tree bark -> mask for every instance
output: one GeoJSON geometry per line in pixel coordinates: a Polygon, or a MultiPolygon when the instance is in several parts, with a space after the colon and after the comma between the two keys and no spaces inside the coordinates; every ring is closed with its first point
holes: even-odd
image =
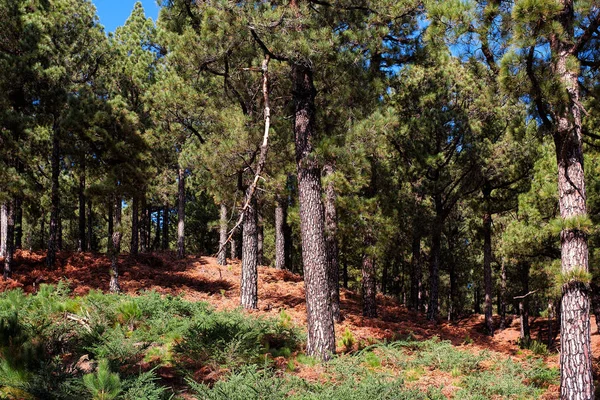
{"type": "MultiPolygon", "coordinates": [[[[577,41],[575,37],[575,16],[573,0],[561,0],[563,8],[556,16],[564,33],[551,38],[550,42],[552,66],[562,85],[563,97],[567,99],[563,107],[556,107],[554,122],[554,137],[558,168],[558,192],[561,218],[567,221],[577,217],[587,217],[586,194],[582,140],[582,109],[578,69],[572,66],[572,57],[578,55],[573,43],[577,41]]],[[[593,399],[594,393],[589,307],[589,282],[579,278],[589,272],[587,234],[568,225],[561,233],[561,268],[563,275],[574,276],[562,286],[561,323],[561,350],[560,355],[561,377],[561,399],[593,399]]]]}
{"type": "Polygon", "coordinates": [[[44,248],[46,242],[45,229],[45,220],[46,214],[45,210],[42,209],[40,221],[40,248],[44,248]]]}
{"type": "Polygon", "coordinates": [[[377,317],[376,286],[376,275],[375,262],[373,256],[367,252],[372,250],[372,245],[369,239],[367,239],[368,246],[367,251],[363,256],[362,261],[362,289],[363,311],[363,316],[369,318],[373,318],[377,317]]]}
{"type": "Polygon", "coordinates": [[[1,206],[0,215],[0,257],[5,257],[7,250],[7,241],[8,207],[7,203],[3,203],[1,206]]]}
{"type": "Polygon", "coordinates": [[[592,309],[596,320],[597,332],[600,333],[600,288],[597,283],[593,281],[591,284],[591,295],[592,309]]]}
{"type": "Polygon", "coordinates": [[[262,218],[259,218],[259,221],[257,227],[257,261],[258,265],[264,265],[263,253],[264,245],[264,233],[262,221],[262,218]]]}
{"type": "Polygon", "coordinates": [[[109,290],[114,293],[120,292],[119,277],[118,259],[120,251],[122,234],[121,223],[122,207],[121,198],[117,196],[114,205],[114,230],[109,240],[111,248],[111,257],[110,277],[109,290]]]}
{"type": "Polygon", "coordinates": [[[6,209],[7,220],[6,229],[6,251],[4,257],[4,262],[3,275],[4,279],[10,278],[12,274],[12,268],[14,248],[14,229],[15,215],[14,200],[10,200],[5,203],[6,209]]]}
{"type": "Polygon", "coordinates": [[[413,230],[412,256],[411,263],[411,308],[416,311],[422,311],[422,275],[421,252],[421,235],[416,226],[413,230]]]}
{"type": "Polygon", "coordinates": [[[331,178],[334,172],[334,167],[332,163],[327,163],[322,170],[325,178],[330,178],[325,189],[325,200],[324,204],[325,216],[325,235],[327,255],[327,268],[329,285],[329,289],[332,307],[333,318],[335,322],[341,322],[340,305],[339,280],[339,259],[338,236],[336,201],[337,196],[335,190],[334,183],[331,178]]]}
{"type": "Polygon", "coordinates": [[[492,217],[490,212],[485,212],[483,219],[484,249],[484,258],[483,262],[484,276],[484,289],[485,293],[484,302],[484,308],[486,325],[487,331],[490,336],[494,336],[493,312],[492,273],[492,269],[491,265],[492,259],[492,245],[491,241],[492,229],[492,217]]]}
{"type": "Polygon", "coordinates": [[[230,244],[230,248],[231,260],[235,260],[239,259],[238,253],[238,242],[239,230],[236,230],[231,237],[230,244]]]}
{"type": "MultiPolygon", "coordinates": [[[[389,284],[388,285],[389,275],[389,260],[386,260],[386,261],[383,265],[381,281],[381,293],[384,295],[388,294],[389,284]]],[[[404,301],[402,304],[405,305],[404,301]]]]}
{"type": "Polygon", "coordinates": [[[256,208],[256,199],[252,199],[250,206],[246,209],[243,224],[242,268],[241,285],[241,304],[244,309],[256,309],[258,300],[258,245],[257,213],[256,208]]]}
{"type": "Polygon", "coordinates": [[[148,218],[148,209],[146,204],[146,200],[145,193],[141,195],[140,203],[141,213],[139,223],[138,221],[139,227],[139,245],[141,253],[147,253],[148,222],[147,224],[148,218]]]}
{"type": "Polygon", "coordinates": [[[219,248],[219,252],[217,258],[217,264],[223,266],[227,265],[226,251],[226,247],[228,224],[228,219],[227,206],[222,202],[220,206],[220,229],[219,248]]]}
{"type": "Polygon", "coordinates": [[[139,198],[137,194],[132,197],[131,233],[130,254],[133,256],[137,256],[139,251],[139,198]]]}
{"type": "Polygon", "coordinates": [[[506,269],[505,262],[506,261],[502,260],[501,267],[501,273],[500,296],[500,308],[499,312],[500,316],[500,328],[501,330],[506,328],[506,269]]]}
{"type": "Polygon", "coordinates": [[[108,207],[108,229],[107,227],[108,233],[108,246],[107,251],[110,252],[110,247],[112,242],[112,238],[114,230],[114,204],[112,200],[112,196],[111,195],[111,200],[109,200],[108,207]]]}
{"type": "Polygon", "coordinates": [[[432,229],[432,240],[429,269],[430,267],[429,288],[429,304],[427,312],[427,318],[430,320],[437,320],[439,311],[439,269],[441,246],[442,225],[443,223],[439,217],[436,217],[432,229]]]}
{"type": "Polygon", "coordinates": [[[14,249],[22,249],[23,224],[23,201],[22,197],[15,197],[15,212],[14,245],[14,249]]]}
{"type": "Polygon", "coordinates": [[[335,334],[328,279],[324,219],[324,207],[322,201],[322,191],[320,170],[315,157],[313,143],[316,133],[315,90],[312,71],[308,67],[298,64],[292,64],[293,96],[295,109],[294,124],[300,215],[306,303],[307,307],[307,354],[327,361],[335,352],[335,334]]]}
{"type": "Polygon", "coordinates": [[[91,252],[94,248],[93,243],[93,218],[92,201],[89,197],[87,200],[87,221],[88,219],[87,228],[87,251],[91,252]]]}
{"type": "Polygon", "coordinates": [[[163,230],[162,235],[162,250],[169,250],[169,206],[167,202],[163,207],[162,230],[163,230]]]}
{"type": "MultiPolygon", "coordinates": [[[[456,266],[453,258],[449,262],[449,280],[450,286],[448,295],[449,295],[448,317],[448,321],[452,321],[458,313],[457,306],[457,287],[456,266]]],[[[449,249],[449,253],[452,254],[452,249],[449,249]]]]}
{"type": "Polygon", "coordinates": [[[161,210],[159,207],[156,212],[156,218],[155,237],[154,242],[152,247],[156,250],[159,250],[161,245],[161,210]]]}
{"type": "Polygon", "coordinates": [[[554,337],[554,331],[553,327],[554,325],[553,321],[554,317],[554,303],[553,301],[550,297],[548,300],[548,305],[547,309],[548,315],[548,338],[547,345],[549,349],[552,346],[554,337]]]}
{"type": "Polygon", "coordinates": [[[520,331],[520,338],[521,342],[528,342],[530,339],[529,312],[528,302],[529,286],[529,275],[530,267],[528,263],[523,263],[520,265],[521,271],[520,269],[521,276],[522,288],[524,295],[519,300],[520,331]]]}
{"type": "Polygon", "coordinates": [[[178,171],[178,209],[177,246],[178,258],[183,259],[185,256],[185,169],[180,167],[178,171]]]}
{"type": "Polygon", "coordinates": [[[78,252],[83,252],[86,248],[86,224],[85,205],[86,207],[85,188],[86,184],[85,179],[85,157],[82,157],[78,193],[79,208],[78,225],[78,252]]]}
{"type": "Polygon", "coordinates": [[[275,211],[275,265],[276,269],[282,270],[286,268],[286,256],[285,252],[286,248],[285,238],[286,210],[286,205],[280,200],[282,199],[277,199],[275,211]]]}
{"type": "Polygon", "coordinates": [[[51,173],[51,204],[50,227],[46,263],[48,268],[54,269],[56,258],[56,252],[59,245],[59,233],[60,215],[59,217],[60,207],[59,176],[60,172],[60,144],[57,130],[55,127],[52,137],[51,173]]]}

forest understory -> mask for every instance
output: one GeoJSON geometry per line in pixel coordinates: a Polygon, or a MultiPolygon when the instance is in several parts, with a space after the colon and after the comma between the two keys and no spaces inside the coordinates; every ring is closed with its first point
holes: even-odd
{"type": "MultiPolygon", "coordinates": [[[[213,354],[187,362],[169,353],[173,344],[183,346],[186,334],[158,345],[156,340],[143,346],[144,354],[119,360],[119,372],[137,370],[134,375],[150,371],[155,375],[151,383],[165,390],[158,399],[168,394],[183,398],[272,398],[292,397],[305,398],[372,398],[371,380],[393,386],[378,385],[381,398],[473,398],[556,398],[558,394],[558,337],[554,337],[550,350],[536,353],[519,347],[519,320],[517,316],[508,316],[509,326],[491,337],[485,334],[484,315],[474,314],[451,323],[428,321],[425,315],[408,310],[394,298],[379,294],[379,318],[363,318],[360,294],[341,288],[341,312],[344,320],[335,326],[338,355],[330,363],[321,364],[303,354],[301,336],[305,335],[306,311],[303,278],[299,275],[268,267],[259,267],[259,303],[256,311],[239,311],[241,264],[236,260],[228,260],[228,266],[219,266],[215,258],[189,255],[184,259],[177,259],[174,253],[163,252],[135,256],[122,255],[120,283],[123,293],[114,297],[119,304],[152,294],[197,304],[208,304],[215,312],[238,313],[235,318],[274,322],[276,326],[300,331],[290,335],[299,343],[278,348],[266,346],[258,350],[261,361],[245,357],[243,351],[236,362],[236,349],[223,350],[231,355],[216,361],[213,354]],[[357,386],[352,386],[347,397],[338,378],[349,374],[357,386]],[[198,383],[190,385],[186,377],[198,383]],[[319,387],[307,389],[305,384],[319,387]]],[[[61,252],[57,254],[57,268],[51,271],[45,268],[45,254],[40,252],[16,251],[14,279],[0,281],[0,302],[16,288],[31,297],[48,295],[48,284],[58,285],[58,292],[66,291],[72,299],[83,299],[109,290],[109,258],[100,254],[61,252]]],[[[143,310],[147,300],[139,300],[143,311],[125,311],[119,305],[114,329],[123,329],[125,338],[136,338],[135,331],[154,323],[152,319],[146,321],[143,310]]],[[[75,326],[92,322],[88,307],[67,305],[53,314],[55,319],[76,321],[75,326]]],[[[533,317],[530,321],[532,338],[547,343],[548,319],[533,317]]],[[[25,391],[10,392],[0,381],[0,398],[38,398],[24,396],[25,391]]],[[[592,350],[599,355],[600,339],[593,320],[592,350]]],[[[88,363],[95,356],[86,354],[78,358],[88,363]]],[[[73,361],[73,354],[60,354],[61,359],[73,361]]],[[[560,332],[555,320],[552,332],[560,332]]],[[[594,360],[594,371],[598,373],[598,362],[594,360]]],[[[127,347],[126,340],[122,338],[121,345],[127,347]]],[[[184,355],[192,357],[189,348],[184,355]]],[[[35,312],[45,309],[38,305],[35,312]]],[[[78,373],[85,373],[85,365],[78,373]]]]}

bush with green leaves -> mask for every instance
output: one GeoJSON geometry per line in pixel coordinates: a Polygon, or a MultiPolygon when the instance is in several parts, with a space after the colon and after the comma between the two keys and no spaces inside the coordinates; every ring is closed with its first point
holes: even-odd
{"type": "MultiPolygon", "coordinates": [[[[485,351],[475,354],[468,350],[453,347],[450,343],[435,338],[427,341],[408,340],[372,345],[356,353],[339,355],[321,367],[322,373],[317,381],[305,379],[268,368],[262,369],[257,365],[239,368],[212,386],[190,381],[190,385],[200,398],[209,400],[242,399],[342,400],[385,399],[446,399],[443,388],[432,385],[424,392],[406,383],[418,380],[429,371],[433,369],[450,372],[455,381],[454,398],[469,399],[510,398],[537,399],[550,384],[556,384],[558,379],[557,370],[549,368],[539,360],[531,360],[519,363],[493,353],[485,351]],[[421,371],[414,379],[410,379],[411,371],[421,371]]],[[[296,359],[300,364],[311,366],[300,353],[296,359]]]]}
{"type": "Polygon", "coordinates": [[[302,339],[299,331],[288,324],[284,317],[279,320],[256,318],[250,318],[239,311],[233,311],[200,315],[196,317],[186,333],[181,343],[176,346],[175,351],[197,363],[208,364],[215,369],[224,366],[228,368],[234,368],[245,364],[264,363],[266,354],[269,353],[274,354],[289,353],[300,345],[302,339]]]}
{"type": "Polygon", "coordinates": [[[534,399],[558,381],[558,371],[547,367],[538,357],[516,363],[489,351],[472,352],[438,339],[419,341],[412,337],[389,343],[376,343],[353,353],[339,355],[318,368],[323,371],[317,382],[300,378],[274,366],[281,365],[289,371],[317,367],[318,361],[299,352],[305,339],[303,333],[292,324],[290,316],[283,311],[278,318],[261,318],[238,311],[217,312],[206,304],[190,302],[176,296],[163,296],[154,292],[145,292],[137,296],[114,295],[93,291],[85,296],[71,296],[66,283],[55,286],[42,285],[36,295],[27,295],[19,290],[0,293],[0,398],[103,399],[166,399],[173,395],[173,389],[162,385],[155,371],[160,366],[169,366],[180,383],[186,382],[203,399],[304,399],[358,400],[375,398],[388,399],[443,399],[442,388],[431,386],[426,393],[410,386],[432,371],[439,370],[450,374],[457,389],[455,398],[480,399],[495,397],[534,399]],[[210,387],[189,379],[195,371],[204,367],[229,372],[210,387]],[[287,363],[273,363],[275,357],[287,357],[287,363]]]}

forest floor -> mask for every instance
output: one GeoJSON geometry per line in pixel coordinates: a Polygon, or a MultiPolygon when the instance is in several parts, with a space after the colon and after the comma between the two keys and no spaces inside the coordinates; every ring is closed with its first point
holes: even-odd
{"type": "MultiPolygon", "coordinates": [[[[390,297],[379,296],[379,318],[371,319],[362,317],[360,294],[342,288],[341,293],[341,308],[344,319],[342,323],[336,325],[336,335],[339,340],[348,328],[355,340],[355,346],[363,346],[376,341],[403,339],[411,336],[419,340],[437,337],[463,349],[475,352],[486,350],[496,352],[515,361],[524,360],[532,355],[531,351],[519,349],[517,342],[519,337],[519,320],[515,316],[509,317],[510,326],[499,332],[492,338],[484,334],[484,321],[482,315],[473,315],[456,322],[441,322],[436,324],[426,320],[423,315],[408,310],[390,297]]],[[[135,294],[142,290],[153,290],[163,294],[181,295],[187,300],[208,302],[218,310],[230,310],[238,307],[239,301],[240,261],[230,261],[229,266],[219,266],[213,257],[189,256],[179,261],[171,253],[154,253],[130,257],[125,255],[120,258],[120,286],[125,293],[135,294]]],[[[41,283],[56,283],[61,280],[68,281],[75,295],[84,295],[94,288],[107,292],[109,281],[109,261],[106,256],[87,253],[58,253],[57,270],[48,271],[45,266],[45,254],[18,251],[15,256],[14,280],[0,281],[0,291],[19,287],[32,294],[41,283]]],[[[298,326],[306,326],[306,312],[303,280],[301,276],[267,267],[259,267],[259,309],[251,314],[275,317],[284,309],[298,326]]],[[[412,384],[425,387],[433,385],[446,387],[448,397],[452,397],[452,377],[448,374],[431,372],[412,384]]],[[[531,320],[533,338],[547,341],[548,320],[531,320]]],[[[600,336],[592,319],[592,338],[593,354],[600,355],[600,336]]],[[[318,377],[318,366],[300,368],[295,372],[304,378],[318,377]]],[[[554,351],[543,358],[547,366],[558,367],[558,354],[554,351]]],[[[550,385],[543,398],[558,398],[557,385],[550,385]]],[[[345,351],[338,343],[338,351],[345,351]]],[[[598,373],[598,361],[594,367],[598,373]]],[[[559,330],[555,323],[554,331],[559,330]]]]}

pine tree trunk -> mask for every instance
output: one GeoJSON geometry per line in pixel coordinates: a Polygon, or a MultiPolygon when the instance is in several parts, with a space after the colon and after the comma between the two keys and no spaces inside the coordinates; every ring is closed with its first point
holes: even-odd
{"type": "Polygon", "coordinates": [[[285,239],[285,233],[286,213],[285,204],[279,199],[277,199],[275,211],[275,268],[281,270],[285,269],[286,265],[286,256],[285,252],[286,248],[285,239]]]}
{"type": "Polygon", "coordinates": [[[40,221],[40,248],[44,248],[45,246],[46,241],[45,230],[45,220],[46,214],[45,210],[42,210],[40,221]]]}
{"type": "Polygon", "coordinates": [[[169,208],[168,203],[163,206],[162,231],[163,229],[162,236],[162,250],[169,250],[169,208]]]}
{"type": "MultiPolygon", "coordinates": [[[[561,322],[561,351],[560,355],[561,375],[561,399],[590,399],[594,396],[589,308],[589,283],[579,278],[589,271],[587,234],[576,229],[566,227],[561,233],[562,275],[572,274],[576,277],[570,280],[562,287],[561,322]]],[[[558,192],[561,218],[566,221],[579,217],[587,217],[582,131],[581,100],[577,71],[569,64],[571,40],[555,40],[552,47],[556,71],[569,99],[565,107],[560,109],[556,118],[556,131],[554,136],[556,148],[558,169],[558,192]]],[[[564,9],[559,17],[568,37],[574,36],[573,18],[573,0],[563,0],[564,9]]]]}
{"type": "MultiPolygon", "coordinates": [[[[334,183],[330,178],[325,189],[325,199],[324,203],[325,215],[325,234],[327,254],[328,269],[329,289],[331,299],[333,318],[335,322],[341,322],[340,305],[339,280],[339,260],[338,235],[336,201],[337,196],[335,190],[334,183]]],[[[324,177],[331,177],[334,172],[334,168],[332,164],[328,162],[323,169],[324,177]]]]}
{"type": "Polygon", "coordinates": [[[56,258],[56,252],[59,245],[60,203],[59,181],[60,167],[60,145],[58,135],[55,128],[52,139],[51,173],[51,204],[50,227],[47,256],[46,260],[47,268],[54,269],[56,258]]]}
{"type": "Polygon", "coordinates": [[[121,221],[122,209],[121,198],[117,196],[114,205],[114,231],[109,239],[109,244],[111,248],[111,262],[109,290],[114,293],[120,293],[118,261],[120,251],[122,234],[121,230],[121,221]]]}
{"type": "Polygon", "coordinates": [[[22,208],[23,200],[20,196],[15,199],[15,218],[14,241],[14,249],[22,249],[23,224],[23,206],[22,208]]]}
{"type": "Polygon", "coordinates": [[[566,226],[560,234],[561,244],[561,269],[563,276],[569,277],[562,288],[561,317],[561,350],[560,355],[561,377],[561,399],[592,399],[594,395],[589,307],[589,284],[584,276],[589,272],[587,234],[573,227],[573,219],[579,217],[588,218],[586,203],[586,194],[582,140],[582,112],[579,76],[579,69],[573,67],[573,60],[578,55],[573,45],[577,40],[575,36],[575,16],[573,0],[561,0],[563,8],[556,16],[556,21],[560,24],[563,31],[560,35],[555,35],[550,42],[552,67],[562,85],[558,98],[566,99],[562,107],[556,107],[553,121],[554,137],[558,168],[558,187],[560,214],[566,226]]]}
{"type": "Polygon", "coordinates": [[[520,266],[521,279],[523,295],[524,297],[519,299],[520,332],[520,340],[523,342],[528,342],[530,339],[529,314],[529,303],[527,294],[529,293],[529,278],[530,266],[526,263],[522,263],[520,266]]]}
{"type": "Polygon", "coordinates": [[[78,246],[77,251],[81,252],[85,251],[86,247],[86,221],[85,208],[86,204],[85,193],[85,188],[86,184],[85,179],[85,158],[82,159],[81,166],[81,173],[79,181],[78,199],[79,203],[78,230],[78,246]]]}
{"type": "Polygon", "coordinates": [[[484,289],[485,293],[484,302],[484,307],[486,326],[488,334],[492,336],[494,335],[493,312],[493,306],[492,302],[493,297],[492,288],[492,269],[491,265],[492,259],[492,245],[491,241],[492,227],[492,217],[490,213],[486,212],[483,218],[484,249],[484,258],[483,262],[484,276],[484,289]]]}
{"type": "Polygon", "coordinates": [[[6,251],[4,257],[4,262],[3,275],[4,279],[10,278],[12,274],[12,268],[14,248],[14,220],[15,214],[14,201],[12,200],[5,203],[6,209],[7,220],[6,229],[6,251]]]}
{"type": "Polygon", "coordinates": [[[62,217],[59,210],[58,219],[58,224],[57,243],[56,241],[57,245],[56,247],[58,251],[62,251],[63,249],[63,222],[62,217]]]}
{"type": "Polygon", "coordinates": [[[161,243],[161,210],[159,207],[156,212],[156,219],[155,240],[153,245],[153,249],[158,250],[160,249],[161,243]]]}
{"type": "Polygon", "coordinates": [[[87,231],[87,251],[91,252],[94,248],[93,243],[93,219],[92,200],[88,197],[87,204],[87,221],[88,219],[87,226],[88,224],[87,231]]]}
{"type": "Polygon", "coordinates": [[[5,257],[7,250],[7,241],[8,207],[7,203],[2,203],[0,213],[0,257],[5,257]]]}
{"type": "Polygon", "coordinates": [[[349,287],[349,280],[348,269],[348,265],[345,261],[343,264],[343,275],[342,273],[343,287],[346,289],[350,288],[349,287]]]}
{"type": "MultiPolygon", "coordinates": [[[[457,287],[456,266],[453,258],[449,263],[449,278],[450,283],[449,294],[448,320],[452,322],[458,313],[457,306],[457,287]]],[[[452,250],[450,248],[448,253],[452,254],[452,250]]]]}
{"type": "Polygon", "coordinates": [[[421,311],[422,307],[422,276],[421,253],[421,235],[415,227],[413,230],[412,254],[411,265],[411,308],[416,311],[421,311]]]}
{"type": "MultiPolygon", "coordinates": [[[[294,265],[293,261],[294,251],[293,243],[292,230],[291,226],[287,224],[286,216],[284,219],[284,228],[285,250],[285,268],[289,271],[294,272],[294,265]]],[[[287,215],[287,208],[284,214],[287,215]]]]}
{"type": "Polygon", "coordinates": [[[522,343],[527,343],[530,339],[529,317],[528,308],[526,304],[527,299],[523,299],[519,301],[520,329],[520,339],[522,343]]]}
{"type": "Polygon", "coordinates": [[[183,168],[179,168],[178,173],[179,174],[178,181],[178,207],[177,246],[177,250],[178,258],[183,259],[185,256],[185,171],[183,168]]]}
{"type": "Polygon", "coordinates": [[[262,218],[259,218],[259,222],[257,226],[257,262],[260,266],[264,265],[263,255],[264,239],[264,233],[262,221],[262,218]]]}
{"type": "Polygon", "coordinates": [[[112,234],[109,238],[110,254],[111,265],[110,270],[110,275],[109,290],[114,293],[120,292],[119,278],[118,259],[120,251],[121,231],[121,205],[118,199],[115,205],[114,222],[115,228],[112,234]]]}
{"type": "Polygon", "coordinates": [[[257,220],[256,201],[253,197],[249,207],[246,210],[243,223],[243,236],[242,259],[241,294],[241,304],[244,309],[256,309],[258,300],[258,272],[257,268],[258,256],[258,237],[257,220]]]}
{"type": "Polygon", "coordinates": [[[324,207],[322,201],[322,190],[320,173],[313,147],[316,133],[315,90],[312,72],[308,67],[297,64],[292,64],[293,93],[295,110],[294,127],[298,184],[303,259],[308,332],[307,345],[307,354],[327,361],[335,351],[335,334],[328,279],[324,219],[324,207]]]}
{"type": "Polygon", "coordinates": [[[427,312],[427,318],[430,320],[437,320],[439,311],[439,269],[441,246],[442,224],[441,219],[437,217],[432,228],[432,239],[430,259],[429,296],[429,304],[427,312]]]}
{"type": "Polygon", "coordinates": [[[548,299],[548,305],[547,309],[548,315],[548,338],[547,345],[549,349],[552,346],[554,337],[553,321],[554,317],[554,304],[552,298],[548,299]]]}
{"type": "Polygon", "coordinates": [[[147,220],[145,221],[146,227],[146,250],[147,252],[151,251],[152,247],[152,242],[151,244],[152,236],[152,211],[151,206],[147,206],[147,215],[146,213],[147,220]]]}
{"type": "Polygon", "coordinates": [[[391,290],[392,294],[400,301],[401,296],[400,271],[400,263],[398,255],[396,255],[393,262],[392,269],[392,276],[394,277],[392,281],[391,290]]]}
{"type": "Polygon", "coordinates": [[[219,248],[219,252],[217,258],[217,264],[223,266],[227,265],[226,250],[226,245],[228,229],[228,218],[227,207],[225,203],[221,203],[220,208],[220,227],[219,248]]]}
{"type": "Polygon", "coordinates": [[[500,308],[499,312],[500,316],[500,328],[501,330],[506,328],[506,307],[507,309],[506,302],[506,268],[504,260],[502,260],[501,267],[501,272],[500,295],[500,308]]]}
{"type": "Polygon", "coordinates": [[[385,260],[387,261],[383,264],[383,267],[381,281],[381,293],[385,296],[388,292],[389,269],[389,260],[385,260]]]}
{"type": "Polygon", "coordinates": [[[110,247],[112,242],[112,238],[114,230],[114,205],[112,200],[110,200],[108,204],[108,226],[107,231],[108,229],[108,246],[107,251],[110,252],[110,247]]]}
{"type": "Polygon", "coordinates": [[[140,245],[140,249],[142,253],[146,253],[148,249],[148,219],[149,221],[148,212],[148,208],[146,204],[146,198],[145,194],[141,194],[141,216],[139,224],[140,226],[140,240],[139,238],[140,245]]]}
{"type": "Polygon", "coordinates": [[[236,230],[233,234],[231,239],[230,242],[230,248],[231,260],[235,260],[239,259],[238,253],[238,242],[239,230],[236,230]]]}
{"type": "Polygon", "coordinates": [[[481,298],[480,287],[477,283],[474,287],[474,313],[477,314],[481,314],[481,298]]]}
{"type": "Polygon", "coordinates": [[[597,332],[600,333],[600,287],[594,282],[592,282],[591,287],[591,295],[592,309],[596,320],[597,332]]]}
{"type": "Polygon", "coordinates": [[[136,195],[134,195],[132,201],[131,229],[131,233],[130,254],[133,256],[137,256],[139,251],[139,197],[136,195]]]}
{"type": "MultiPolygon", "coordinates": [[[[369,318],[373,318],[377,317],[376,288],[376,277],[375,262],[373,256],[367,253],[364,253],[362,261],[362,289],[363,311],[363,316],[369,318]]],[[[368,245],[367,251],[371,251],[372,246],[371,241],[368,237],[366,241],[368,245]]]]}

